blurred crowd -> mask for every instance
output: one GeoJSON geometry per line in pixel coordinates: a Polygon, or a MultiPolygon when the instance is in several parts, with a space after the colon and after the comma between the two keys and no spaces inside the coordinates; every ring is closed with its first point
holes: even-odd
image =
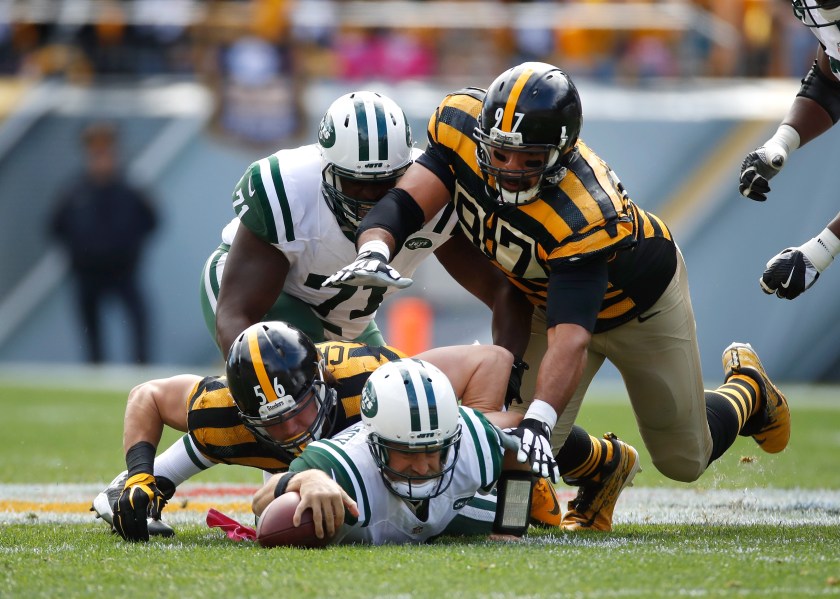
{"type": "Polygon", "coordinates": [[[215,122],[225,132],[250,143],[271,145],[301,132],[300,89],[312,80],[393,82],[434,78],[457,87],[483,84],[505,68],[527,59],[555,63],[572,75],[639,85],[656,78],[727,77],[800,77],[813,59],[815,47],[811,33],[795,20],[788,0],[467,0],[436,3],[417,0],[103,0],[0,0],[0,75],[21,80],[59,79],[81,85],[161,76],[191,78],[214,88],[219,106],[215,122]]]}
{"type": "Polygon", "coordinates": [[[650,77],[758,77],[799,76],[812,57],[813,47],[807,33],[792,16],[789,0],[613,0],[577,0],[573,3],[548,0],[464,0],[446,3],[457,6],[457,15],[438,14],[438,22],[414,18],[409,7],[421,8],[426,2],[307,0],[58,0],[30,3],[19,0],[0,0],[0,74],[39,77],[60,76],[83,82],[103,76],[198,75],[213,77],[234,71],[250,81],[273,71],[311,77],[399,79],[493,74],[506,65],[530,58],[556,63],[574,75],[634,80],[650,77]],[[544,22],[512,18],[506,22],[492,22],[491,14],[514,15],[517,6],[542,5],[542,9],[574,8],[562,26],[545,27],[544,22]],[[644,4],[671,12],[645,13],[644,4]],[[402,12],[405,22],[400,28],[389,25],[404,19],[390,10],[402,12]]]}

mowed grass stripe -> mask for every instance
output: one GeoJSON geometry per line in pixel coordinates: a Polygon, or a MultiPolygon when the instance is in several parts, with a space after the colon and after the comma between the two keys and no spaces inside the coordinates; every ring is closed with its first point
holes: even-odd
{"type": "MultiPolygon", "coordinates": [[[[15,500],[0,500],[0,523],[3,519],[3,512],[10,513],[76,513],[90,516],[91,502],[46,502],[15,500]]],[[[211,508],[230,510],[240,512],[251,511],[251,501],[220,502],[196,501],[190,501],[181,504],[177,503],[166,504],[165,514],[170,514],[174,512],[182,512],[205,513],[211,508]]]]}

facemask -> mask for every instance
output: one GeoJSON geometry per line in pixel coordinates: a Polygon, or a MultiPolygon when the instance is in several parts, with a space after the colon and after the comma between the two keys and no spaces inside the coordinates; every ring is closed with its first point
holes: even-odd
{"type": "Polygon", "coordinates": [[[404,480],[398,482],[390,480],[388,481],[396,493],[400,496],[408,499],[415,500],[425,499],[431,496],[436,489],[437,485],[440,481],[439,477],[422,482],[411,482],[404,480]]]}

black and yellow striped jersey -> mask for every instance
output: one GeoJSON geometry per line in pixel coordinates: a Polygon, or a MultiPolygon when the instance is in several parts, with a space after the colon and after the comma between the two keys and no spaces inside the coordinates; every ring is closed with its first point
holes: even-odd
{"type": "MultiPolygon", "coordinates": [[[[205,378],[198,382],[187,400],[187,419],[189,435],[200,452],[213,462],[254,467],[271,472],[285,471],[293,456],[279,454],[273,449],[259,443],[245,427],[239,417],[239,411],[231,395],[225,377],[214,376],[205,378]]],[[[353,342],[325,342],[316,344],[325,358],[327,382],[336,391],[338,399],[332,430],[324,432],[324,439],[339,432],[360,420],[360,405],[362,388],[370,375],[381,364],[404,357],[403,353],[391,347],[375,347],[353,342]]]]}
{"type": "Polygon", "coordinates": [[[615,172],[579,139],[566,166],[566,173],[556,186],[544,189],[537,200],[523,205],[501,205],[496,199],[497,195],[484,179],[477,162],[474,132],[485,91],[469,88],[447,96],[431,117],[428,128],[429,147],[417,161],[441,178],[450,190],[462,231],[538,308],[546,309],[550,262],[572,263],[605,254],[609,259],[609,286],[600,309],[595,332],[607,330],[631,319],[653,305],[671,280],[676,268],[676,250],[669,230],[663,220],[633,204],[615,172]]]}

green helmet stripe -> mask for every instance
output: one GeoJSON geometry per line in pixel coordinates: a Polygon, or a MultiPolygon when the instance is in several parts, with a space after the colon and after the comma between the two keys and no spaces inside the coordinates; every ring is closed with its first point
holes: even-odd
{"type": "Polygon", "coordinates": [[[422,430],[420,417],[419,404],[415,388],[408,370],[399,365],[400,374],[405,384],[405,388],[408,400],[411,425],[411,431],[417,432],[422,430]]]}
{"type": "Polygon", "coordinates": [[[376,101],[374,104],[374,110],[376,118],[377,127],[378,149],[378,160],[387,160],[388,156],[388,140],[386,118],[383,102],[376,101]]]}
{"type": "Polygon", "coordinates": [[[427,400],[429,415],[429,423],[430,429],[435,430],[439,428],[438,419],[438,414],[434,390],[429,376],[425,368],[422,368],[420,372],[422,379],[427,400]]]}
{"type": "Polygon", "coordinates": [[[354,106],[356,115],[359,144],[359,161],[370,161],[370,156],[368,122],[364,103],[360,101],[356,100],[354,106]]]}
{"type": "MultiPolygon", "coordinates": [[[[428,373],[420,360],[414,360],[420,367],[418,372],[424,387],[424,391],[429,419],[429,428],[433,430],[438,429],[438,417],[435,393],[428,373]]],[[[410,376],[407,371],[401,369],[403,379],[407,382],[406,389],[409,396],[409,402],[411,407],[412,431],[421,431],[420,412],[420,408],[415,389],[410,380],[410,376]]]]}

